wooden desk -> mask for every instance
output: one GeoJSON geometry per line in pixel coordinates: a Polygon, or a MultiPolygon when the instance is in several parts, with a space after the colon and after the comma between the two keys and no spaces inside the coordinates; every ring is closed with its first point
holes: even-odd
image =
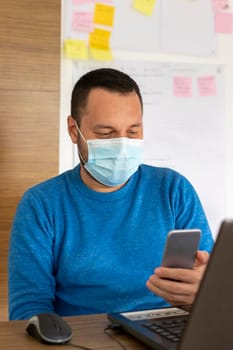
{"type": "MultiPolygon", "coordinates": [[[[104,333],[105,328],[109,323],[105,314],[100,315],[96,315],[72,317],[66,317],[65,320],[71,325],[73,332],[73,337],[71,343],[88,347],[94,350],[122,350],[121,346],[114,340],[104,333]]],[[[27,335],[25,328],[28,321],[4,321],[0,323],[0,349],[3,350],[58,350],[74,349],[76,348],[69,345],[50,345],[42,344],[33,338],[27,335]]],[[[148,348],[129,335],[122,333],[112,333],[120,341],[125,345],[127,350],[148,350],[148,348]]]]}

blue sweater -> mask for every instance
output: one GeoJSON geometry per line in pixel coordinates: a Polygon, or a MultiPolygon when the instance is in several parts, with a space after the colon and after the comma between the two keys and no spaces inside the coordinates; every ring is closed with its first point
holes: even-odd
{"type": "Polygon", "coordinates": [[[12,228],[9,255],[9,305],[10,319],[26,319],[37,313],[54,311],[62,316],[153,308],[168,305],[165,301],[148,290],[145,285],[148,278],[153,272],[154,268],[160,266],[168,230],[186,228],[199,228],[203,231],[199,249],[210,251],[213,245],[213,240],[201,205],[197,195],[190,183],[182,176],[173,170],[142,165],[125,186],[115,192],[107,193],[94,192],[81,181],[79,166],[56,177],[33,187],[25,193],[18,206],[12,228]]]}

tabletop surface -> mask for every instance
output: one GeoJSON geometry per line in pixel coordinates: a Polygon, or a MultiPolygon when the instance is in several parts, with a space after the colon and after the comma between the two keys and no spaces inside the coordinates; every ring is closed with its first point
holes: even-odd
{"type": "MultiPolygon", "coordinates": [[[[113,340],[109,335],[104,333],[104,329],[110,324],[105,314],[100,315],[93,315],[70,317],[64,317],[71,327],[73,331],[73,337],[70,343],[67,344],[61,345],[48,345],[40,343],[35,339],[27,335],[26,330],[27,321],[6,321],[0,322],[0,350],[43,350],[76,349],[69,344],[74,344],[90,348],[90,350],[118,350],[123,349],[114,338],[113,340]]],[[[122,332],[118,332],[108,331],[108,333],[112,334],[116,339],[122,343],[126,350],[147,350],[150,349],[129,335],[122,332]]]]}

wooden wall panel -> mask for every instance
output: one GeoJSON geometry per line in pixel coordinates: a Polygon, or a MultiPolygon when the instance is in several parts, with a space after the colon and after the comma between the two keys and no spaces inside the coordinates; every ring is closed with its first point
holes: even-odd
{"type": "Polygon", "coordinates": [[[0,24],[0,42],[1,46],[0,57],[0,185],[0,320],[7,320],[7,260],[10,229],[17,204],[24,191],[31,186],[57,174],[58,170],[59,102],[60,58],[60,0],[9,0],[5,1],[0,0],[1,15],[0,24]]]}

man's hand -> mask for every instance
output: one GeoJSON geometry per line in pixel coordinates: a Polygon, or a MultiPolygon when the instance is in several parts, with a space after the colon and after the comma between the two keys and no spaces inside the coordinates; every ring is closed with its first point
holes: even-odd
{"type": "Polygon", "coordinates": [[[193,269],[181,269],[162,267],[156,268],[153,275],[151,275],[146,283],[146,285],[149,290],[165,299],[169,303],[174,306],[179,305],[193,304],[196,295],[202,278],[209,259],[209,254],[204,251],[198,251],[193,269]]]}

